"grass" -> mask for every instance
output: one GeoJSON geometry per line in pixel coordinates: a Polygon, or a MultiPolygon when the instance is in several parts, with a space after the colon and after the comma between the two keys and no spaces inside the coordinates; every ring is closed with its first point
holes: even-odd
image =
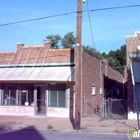
{"type": "Polygon", "coordinates": [[[112,118],[109,117],[105,118],[101,117],[98,121],[99,122],[100,122],[107,120],[112,118]]]}
{"type": "Polygon", "coordinates": [[[47,129],[49,130],[53,129],[53,126],[49,124],[48,123],[47,129]]]}
{"type": "Polygon", "coordinates": [[[82,126],[81,125],[80,130],[84,130],[88,127],[85,126],[82,126]]]}

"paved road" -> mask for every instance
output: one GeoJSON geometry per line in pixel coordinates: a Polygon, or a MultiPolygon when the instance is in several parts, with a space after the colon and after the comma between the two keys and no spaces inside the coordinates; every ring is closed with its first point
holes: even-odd
{"type": "Polygon", "coordinates": [[[54,132],[42,131],[38,131],[34,129],[35,130],[24,130],[12,131],[14,130],[8,131],[10,130],[6,131],[7,130],[3,131],[0,131],[0,140],[128,140],[128,137],[125,135],[106,134],[95,134],[87,133],[83,132],[85,133],[75,132],[54,132]]]}

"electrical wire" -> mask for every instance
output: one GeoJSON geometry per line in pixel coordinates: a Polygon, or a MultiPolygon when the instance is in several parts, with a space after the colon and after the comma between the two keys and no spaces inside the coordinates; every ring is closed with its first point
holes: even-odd
{"type": "Polygon", "coordinates": [[[5,26],[9,25],[22,23],[25,22],[29,22],[39,20],[43,20],[44,19],[57,17],[62,16],[64,16],[77,13],[78,12],[69,12],[71,13],[66,13],[62,14],[54,15],[43,17],[31,19],[19,21],[9,23],[1,24],[0,25],[1,26],[5,26]]]}
{"type": "Polygon", "coordinates": [[[92,40],[93,48],[95,48],[95,44],[93,35],[93,31],[91,23],[90,12],[89,11],[88,0],[87,0],[86,4],[87,2],[87,8],[89,21],[90,28],[92,40]]]}
{"type": "MultiPolygon", "coordinates": [[[[18,21],[13,22],[9,23],[0,24],[0,26],[6,26],[14,24],[18,24],[21,23],[34,21],[41,20],[49,18],[51,18],[63,16],[74,14],[76,14],[76,13],[81,11],[77,11],[77,12],[74,12],[67,13],[54,15],[43,17],[31,19],[18,21]]],[[[125,8],[129,8],[140,7],[140,5],[131,5],[129,6],[125,6],[115,7],[111,7],[107,8],[97,9],[87,10],[81,12],[88,12],[102,11],[105,10],[103,11],[107,10],[111,10],[125,8]]]]}

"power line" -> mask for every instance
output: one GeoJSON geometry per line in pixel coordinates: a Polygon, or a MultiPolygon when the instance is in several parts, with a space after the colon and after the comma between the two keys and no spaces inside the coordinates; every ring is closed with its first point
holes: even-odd
{"type": "Polygon", "coordinates": [[[90,27],[91,34],[93,46],[95,49],[94,37],[93,36],[93,32],[92,28],[90,15],[89,11],[88,0],[87,0],[86,4],[87,2],[87,5],[88,15],[90,27]]]}
{"type": "MultiPolygon", "coordinates": [[[[29,22],[33,21],[42,20],[44,19],[57,17],[69,15],[78,13],[76,12],[69,12],[71,13],[66,13],[62,14],[54,15],[43,17],[31,19],[19,21],[8,23],[0,24],[0,26],[6,26],[14,24],[17,24],[25,22],[29,22]]],[[[82,11],[82,12],[93,12],[100,11],[111,10],[125,8],[129,8],[140,7],[140,5],[131,5],[129,6],[112,7],[99,9],[95,9],[82,11]]],[[[81,12],[81,11],[77,11],[80,12],[81,12]]]]}
{"type": "Polygon", "coordinates": [[[0,26],[5,26],[9,25],[22,23],[25,22],[29,22],[39,20],[43,20],[44,19],[57,17],[62,16],[64,16],[77,13],[78,12],[70,12],[72,13],[67,13],[55,15],[44,17],[32,19],[25,20],[13,22],[10,23],[0,24],[0,26]]]}

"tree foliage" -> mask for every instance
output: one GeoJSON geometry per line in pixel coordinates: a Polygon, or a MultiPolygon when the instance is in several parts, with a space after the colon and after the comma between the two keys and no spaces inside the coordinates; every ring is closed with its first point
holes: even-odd
{"type": "Polygon", "coordinates": [[[65,35],[64,36],[62,39],[61,43],[63,47],[64,48],[73,48],[76,42],[76,40],[73,34],[75,32],[70,32],[65,35]]]}
{"type": "MultiPolygon", "coordinates": [[[[50,35],[46,36],[46,39],[52,42],[52,48],[56,49],[59,48],[60,48],[60,44],[62,39],[60,35],[58,34],[54,35],[50,35]]],[[[44,41],[46,41],[45,39],[44,41]]]]}
{"type": "MultiPolygon", "coordinates": [[[[122,45],[124,46],[121,46],[121,48],[116,50],[117,51],[113,51],[111,50],[107,55],[105,52],[101,53],[94,48],[87,46],[83,46],[84,51],[93,56],[101,60],[104,59],[108,59],[109,65],[120,72],[121,73],[123,73],[124,66],[126,65],[126,45],[122,45]]],[[[46,36],[46,39],[52,42],[52,48],[56,49],[57,48],[74,48],[74,47],[76,43],[76,39],[73,33],[75,32],[68,32],[68,33],[63,36],[65,37],[62,37],[58,34],[54,35],[50,35],[46,36]]]]}
{"type": "Polygon", "coordinates": [[[124,46],[121,46],[121,48],[116,50],[117,51],[112,51],[112,50],[106,55],[104,55],[107,60],[108,58],[109,64],[110,66],[117,70],[121,73],[123,73],[124,67],[126,64],[126,45],[122,45],[124,46]]]}
{"type": "Polygon", "coordinates": [[[102,59],[103,57],[101,53],[94,48],[92,48],[88,46],[87,47],[83,46],[84,51],[93,56],[99,59],[102,59]]]}
{"type": "Polygon", "coordinates": [[[76,40],[73,33],[75,32],[68,32],[68,33],[63,36],[65,37],[62,37],[58,34],[54,35],[49,35],[45,37],[47,38],[43,41],[46,41],[47,40],[52,42],[52,48],[56,49],[59,48],[73,48],[76,42],[76,40]]]}

